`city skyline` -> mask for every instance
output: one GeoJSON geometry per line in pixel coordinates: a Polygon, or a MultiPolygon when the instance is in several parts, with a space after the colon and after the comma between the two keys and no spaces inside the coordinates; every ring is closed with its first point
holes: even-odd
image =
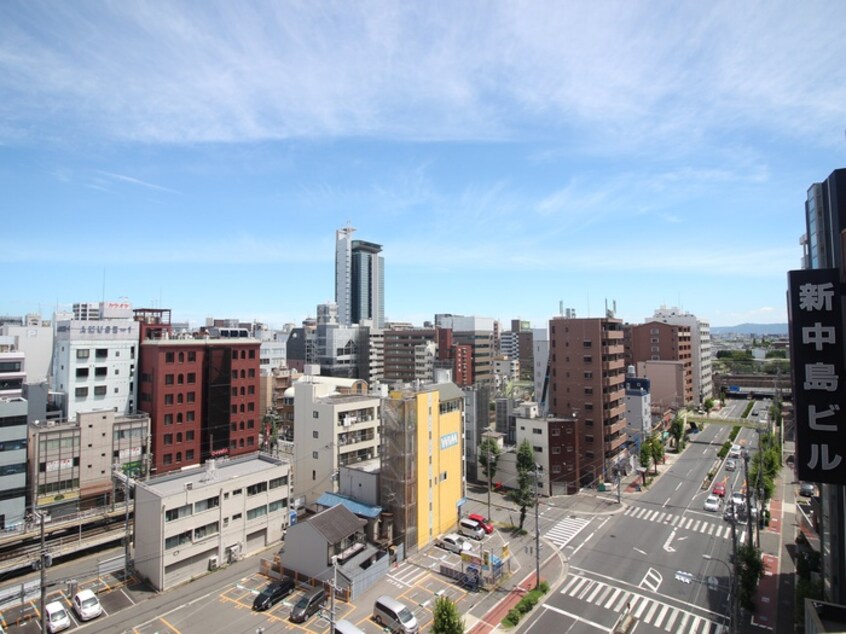
{"type": "Polygon", "coordinates": [[[803,210],[808,186],[846,164],[843,24],[846,8],[837,2],[682,5],[520,6],[402,4],[246,5],[170,3],[166,6],[8,2],[0,6],[0,174],[3,235],[0,259],[7,268],[0,314],[50,313],[58,305],[126,297],[137,307],[170,307],[175,320],[202,323],[207,316],[297,324],[334,296],[334,232],[349,223],[361,238],[384,247],[384,319],[419,324],[440,312],[524,320],[540,328],[564,306],[582,317],[604,315],[606,300],[624,321],[641,322],[661,305],[681,307],[716,326],[786,322],[787,270],[800,268],[803,210]]]}

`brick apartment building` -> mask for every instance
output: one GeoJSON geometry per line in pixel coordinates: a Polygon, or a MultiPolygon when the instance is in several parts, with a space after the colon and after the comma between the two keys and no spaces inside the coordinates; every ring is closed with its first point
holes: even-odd
{"type": "MultiPolygon", "coordinates": [[[[651,361],[659,361],[680,362],[683,366],[683,404],[694,403],[693,356],[690,326],[669,324],[657,321],[649,321],[643,324],[628,324],[624,327],[625,339],[624,338],[626,364],[636,366],[640,363],[651,361]]],[[[661,386],[653,385],[657,390],[661,386]]],[[[659,377],[648,377],[654,380],[659,377]]]]}

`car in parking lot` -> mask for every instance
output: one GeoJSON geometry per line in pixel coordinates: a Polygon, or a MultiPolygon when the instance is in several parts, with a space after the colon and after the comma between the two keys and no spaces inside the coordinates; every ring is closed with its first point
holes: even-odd
{"type": "Polygon", "coordinates": [[[45,605],[47,631],[52,634],[65,630],[71,626],[70,616],[64,605],[60,601],[55,601],[45,605]]]}
{"type": "Polygon", "coordinates": [[[725,470],[728,471],[735,471],[736,469],[736,460],[732,458],[730,458],[726,460],[725,466],[725,470]]]}
{"type": "Polygon", "coordinates": [[[472,547],[471,543],[456,533],[450,533],[442,537],[437,541],[437,545],[442,548],[451,552],[459,554],[471,551],[472,547]]]}
{"type": "Polygon", "coordinates": [[[474,513],[467,516],[468,519],[476,521],[484,530],[487,535],[493,533],[494,529],[493,523],[482,515],[474,513]]]}
{"type": "Polygon", "coordinates": [[[718,512],[720,508],[721,504],[721,499],[717,495],[711,494],[706,499],[704,505],[704,510],[714,512],[718,512]]]}
{"type": "Polygon", "coordinates": [[[806,497],[811,497],[815,496],[816,492],[816,487],[814,483],[808,482],[801,482],[799,489],[799,494],[806,497]]]}
{"type": "Polygon", "coordinates": [[[292,578],[285,576],[280,580],[272,582],[263,589],[256,597],[253,603],[253,610],[260,611],[267,610],[280,601],[295,591],[296,585],[292,578]]]}
{"type": "Polygon", "coordinates": [[[291,611],[289,618],[293,623],[303,623],[319,610],[324,602],[326,597],[325,591],[323,587],[318,587],[302,596],[295,604],[291,611]]]}
{"type": "Polygon", "coordinates": [[[95,593],[89,589],[83,589],[75,594],[72,601],[74,609],[81,621],[91,620],[102,615],[102,607],[95,593]]]}
{"type": "Polygon", "coordinates": [[[724,483],[719,482],[714,484],[712,491],[712,494],[720,497],[721,498],[725,497],[726,493],[726,488],[724,483]]]}

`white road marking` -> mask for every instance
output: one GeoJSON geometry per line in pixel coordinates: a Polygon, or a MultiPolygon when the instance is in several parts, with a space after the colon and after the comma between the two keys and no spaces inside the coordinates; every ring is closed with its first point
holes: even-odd
{"type": "Polygon", "coordinates": [[[675,490],[678,491],[678,489],[682,486],[683,482],[680,481],[677,485],[675,490]]]}
{"type": "Polygon", "coordinates": [[[647,556],[647,552],[639,548],[635,547],[633,547],[633,550],[645,556],[647,556]]]}
{"type": "Polygon", "coordinates": [[[669,496],[662,506],[662,508],[666,508],[666,507],[669,503],[671,499],[669,496]]]}
{"type": "Polygon", "coordinates": [[[566,616],[586,625],[593,627],[601,631],[611,633],[611,628],[605,626],[585,619],[575,614],[569,613],[559,608],[546,604],[541,605],[545,609],[551,610],[562,615],[566,616]]]}

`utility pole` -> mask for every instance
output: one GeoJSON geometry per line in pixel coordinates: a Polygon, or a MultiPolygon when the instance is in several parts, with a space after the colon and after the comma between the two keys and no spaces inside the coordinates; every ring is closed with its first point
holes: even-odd
{"type": "Polygon", "coordinates": [[[621,486],[622,474],[619,467],[617,469],[617,503],[621,505],[621,486]]]}
{"type": "Polygon", "coordinates": [[[731,528],[732,542],[732,555],[733,573],[730,577],[730,624],[733,626],[732,631],[737,631],[737,617],[736,613],[737,597],[738,560],[737,553],[736,516],[736,510],[732,504],[731,528]]]}
{"type": "Polygon", "coordinates": [[[47,632],[47,621],[45,608],[47,603],[47,580],[46,569],[51,560],[46,551],[45,531],[44,520],[44,512],[39,510],[40,526],[40,550],[39,557],[40,579],[40,596],[41,624],[42,632],[47,632]]]}
{"type": "Polygon", "coordinates": [[[536,524],[535,547],[536,569],[536,584],[535,588],[539,588],[541,579],[540,578],[540,550],[539,515],[539,479],[541,467],[537,462],[535,465],[535,516],[536,524]]]}
{"type": "Polygon", "coordinates": [[[746,492],[745,492],[747,512],[747,526],[748,530],[747,535],[747,544],[750,550],[753,546],[752,511],[751,506],[751,495],[748,471],[749,454],[748,450],[743,450],[744,471],[744,475],[746,483],[746,492]]]}
{"type": "Polygon", "coordinates": [[[129,520],[130,516],[129,511],[129,503],[130,491],[129,480],[127,476],[127,480],[124,483],[125,507],[125,565],[126,577],[127,579],[130,569],[131,554],[130,547],[130,524],[129,520]]]}
{"type": "Polygon", "coordinates": [[[335,632],[335,596],[337,584],[337,555],[333,555],[331,560],[333,569],[333,581],[330,590],[330,608],[329,619],[330,623],[329,632],[335,632]]]}
{"type": "Polygon", "coordinates": [[[487,517],[488,521],[491,521],[491,495],[492,479],[491,458],[490,443],[486,443],[486,452],[487,464],[486,468],[488,475],[487,505],[487,517]]]}

